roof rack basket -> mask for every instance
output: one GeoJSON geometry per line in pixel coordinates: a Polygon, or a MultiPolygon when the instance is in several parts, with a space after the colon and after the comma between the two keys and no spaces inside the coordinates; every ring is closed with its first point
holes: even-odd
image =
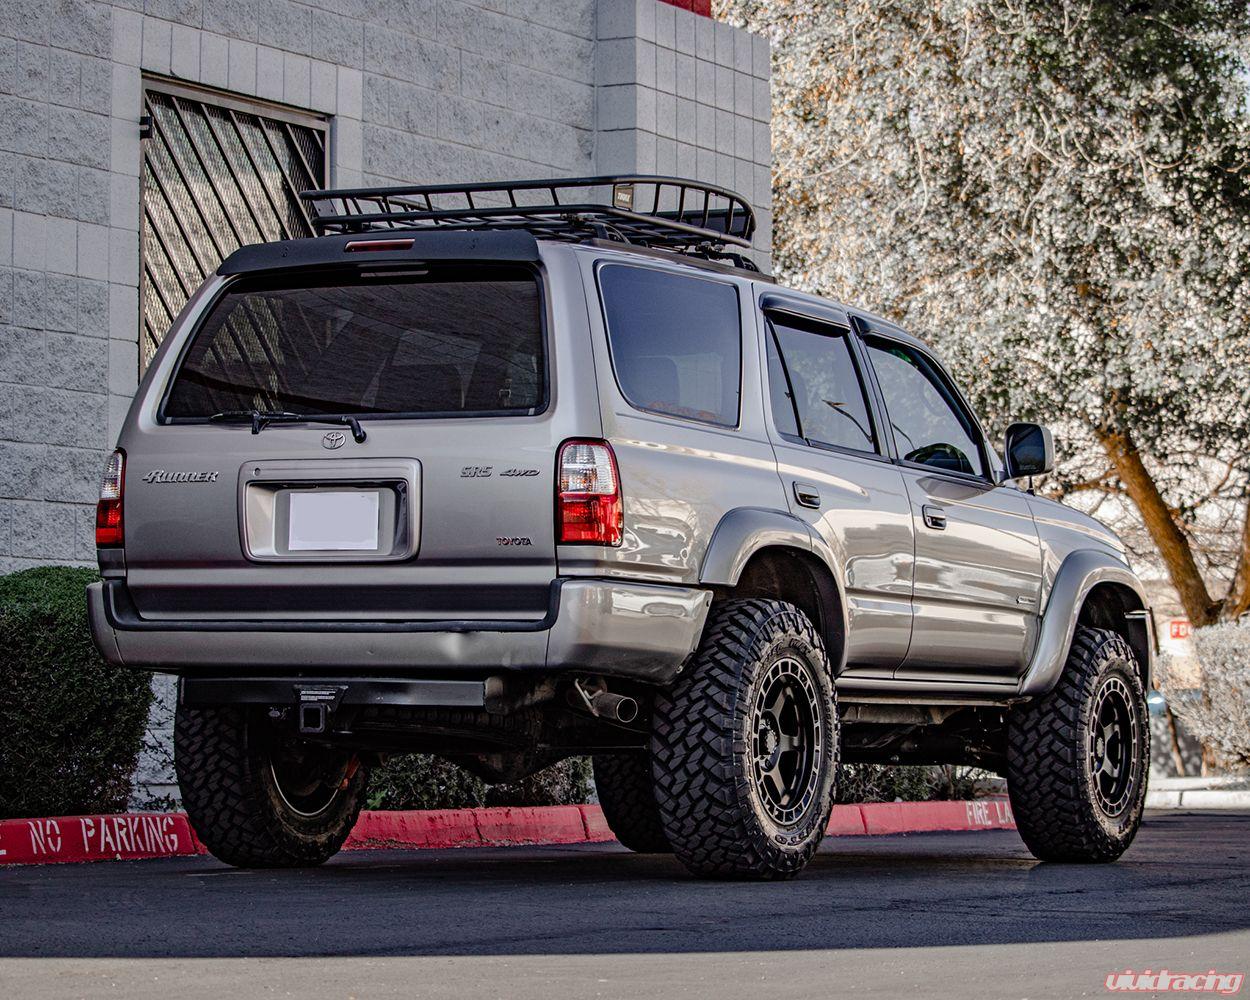
{"type": "Polygon", "coordinates": [[[756,222],[752,208],[742,196],[726,189],[688,179],[647,175],[617,175],[504,182],[341,189],[305,191],[300,195],[311,207],[313,227],[318,234],[345,234],[388,229],[524,229],[541,238],[569,241],[602,238],[672,250],[738,258],[723,251],[726,245],[750,248],[756,222]]]}

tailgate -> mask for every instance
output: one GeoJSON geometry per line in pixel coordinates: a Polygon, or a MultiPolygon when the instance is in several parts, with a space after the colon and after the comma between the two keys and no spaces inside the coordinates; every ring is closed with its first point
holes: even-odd
{"type": "Polygon", "coordinates": [[[125,557],[130,594],[142,616],[155,619],[530,620],[545,617],[555,570],[552,479],[560,435],[548,404],[546,343],[540,280],[532,268],[478,266],[472,270],[238,278],[211,305],[184,350],[154,422],[130,423],[126,432],[125,557]],[[367,437],[358,442],[349,428],[315,421],[356,416],[367,437]],[[274,415],[255,430],[249,412],[274,415]]]}
{"type": "Polygon", "coordinates": [[[140,613],[151,618],[504,619],[544,617],[555,572],[552,506],[554,452],[546,423],[524,426],[510,422],[487,433],[462,423],[459,427],[440,422],[416,426],[395,421],[371,425],[363,445],[348,440],[330,456],[321,441],[334,431],[307,426],[273,426],[254,436],[246,428],[161,428],[164,447],[131,448],[143,458],[128,461],[126,496],[126,558],[129,589],[140,613]],[[188,456],[213,452],[220,458],[188,462],[188,456]]]}

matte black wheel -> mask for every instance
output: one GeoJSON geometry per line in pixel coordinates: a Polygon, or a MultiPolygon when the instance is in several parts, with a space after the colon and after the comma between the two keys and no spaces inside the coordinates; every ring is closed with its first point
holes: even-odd
{"type": "Polygon", "coordinates": [[[773,879],[793,877],[807,864],[823,836],[831,809],[839,743],[839,728],[832,684],[821,638],[805,615],[788,603],[755,599],[724,602],[713,607],[701,649],[674,685],[657,697],[653,713],[652,762],[658,807],[664,830],[677,858],[695,874],[706,877],[773,879]]]}
{"type": "Polygon", "coordinates": [[[600,754],[592,758],[595,785],[606,822],[622,845],[637,853],[673,853],[663,829],[654,792],[654,785],[649,754],[641,752],[629,754],[600,754]]]}
{"type": "Polygon", "coordinates": [[[280,735],[255,714],[240,708],[187,709],[179,707],[175,724],[175,765],[184,805],[195,833],[215,857],[237,867],[306,867],[322,864],[340,849],[355,823],[363,802],[367,775],[354,754],[280,735]]]}
{"type": "Polygon", "coordinates": [[[1092,724],[1087,735],[1087,764],[1092,778],[1097,804],[1108,817],[1120,816],[1128,808],[1140,777],[1141,744],[1147,727],[1143,727],[1134,708],[1135,695],[1123,679],[1114,675],[1106,677],[1097,692],[1091,717],[1092,724]]]}
{"type": "Polygon", "coordinates": [[[770,819],[780,826],[790,825],[803,816],[819,790],[825,723],[819,708],[821,696],[817,691],[809,670],[801,660],[784,655],[769,667],[757,691],[750,724],[752,735],[752,775],[758,799],[770,819]]]}
{"type": "Polygon", "coordinates": [[[1007,729],[1008,788],[1018,829],[1030,851],[1041,860],[1080,862],[1114,861],[1129,847],[1137,832],[1144,808],[1149,762],[1149,728],[1146,703],[1135,656],[1121,636],[1108,630],[1081,627],[1077,629],[1063,674],[1055,688],[1047,695],[1011,709],[1007,729]]]}

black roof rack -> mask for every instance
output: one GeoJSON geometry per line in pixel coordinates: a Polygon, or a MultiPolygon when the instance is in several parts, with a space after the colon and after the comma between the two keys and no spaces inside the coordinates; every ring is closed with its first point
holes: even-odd
{"type": "Polygon", "coordinates": [[[615,175],[501,182],[340,189],[305,191],[299,195],[311,205],[313,229],[320,234],[346,234],[389,229],[526,230],[540,238],[573,241],[598,238],[729,259],[751,268],[751,262],[724,250],[727,245],[750,248],[756,222],[752,208],[742,196],[723,188],[683,178],[647,175],[615,175]]]}

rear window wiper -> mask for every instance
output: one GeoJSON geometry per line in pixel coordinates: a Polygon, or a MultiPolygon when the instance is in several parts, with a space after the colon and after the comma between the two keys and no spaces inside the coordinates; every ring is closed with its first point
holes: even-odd
{"type": "Polygon", "coordinates": [[[211,415],[208,419],[215,422],[250,422],[252,434],[258,434],[267,425],[273,423],[319,423],[350,427],[353,438],[358,443],[365,442],[367,434],[356,417],[349,415],[326,415],[304,414],[287,411],[265,411],[252,409],[223,411],[211,415]]]}

